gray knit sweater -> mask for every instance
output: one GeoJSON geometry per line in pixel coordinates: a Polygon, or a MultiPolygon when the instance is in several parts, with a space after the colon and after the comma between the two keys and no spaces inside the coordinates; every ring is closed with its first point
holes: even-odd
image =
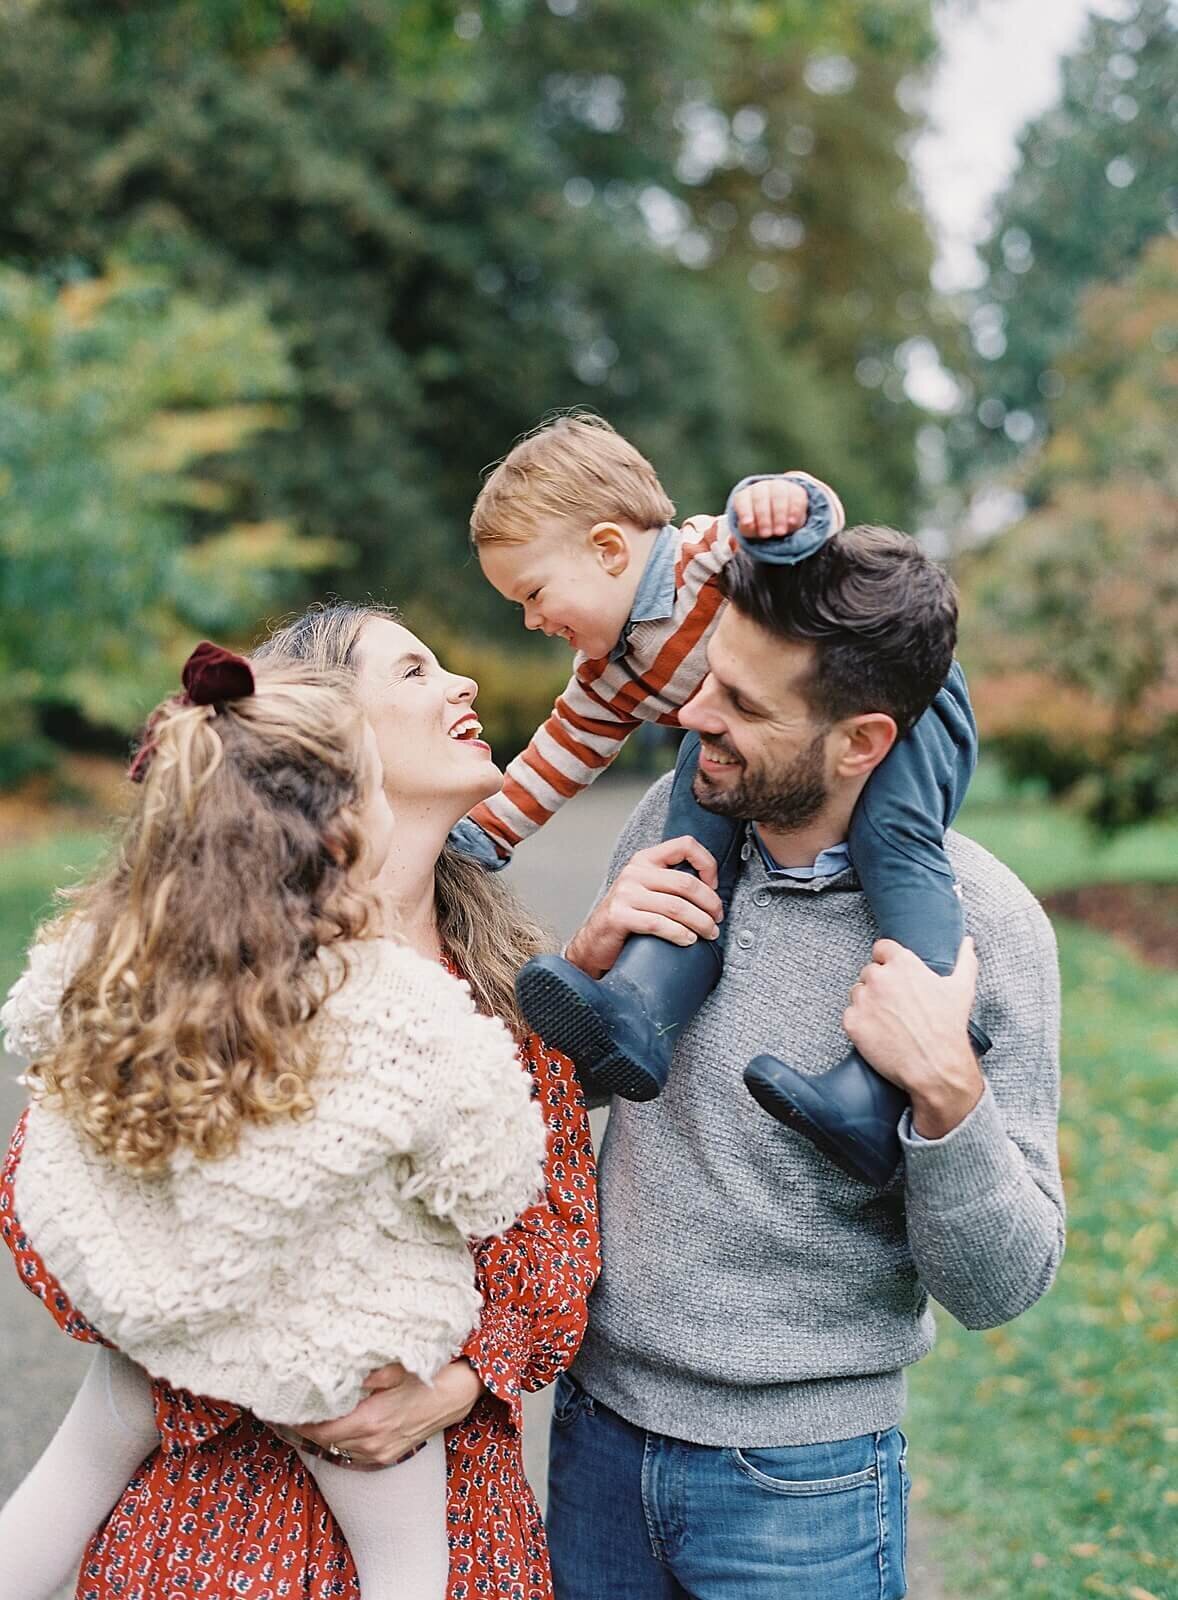
{"type": "MultiPolygon", "coordinates": [[[[729,916],[724,977],[680,1041],[662,1097],[645,1105],[613,1100],[599,1173],[604,1269],[590,1301],[590,1327],[573,1372],[591,1393],[636,1425],[700,1444],[758,1447],[832,1440],[889,1428],[904,1411],[904,1368],[927,1354],[934,1340],[931,1295],[969,1329],[997,1326],[1026,1310],[1050,1286],[1064,1247],[1064,1210],[1057,1151],[1059,989],[1054,936],[1044,912],[1017,878],[977,844],[950,833],[947,848],[959,877],[981,967],[974,1017],[993,1042],[982,1064],[989,1086],[970,1116],[940,1141],[916,1141],[903,1127],[904,1169],[882,1195],[844,1175],[803,1138],[772,1120],[748,1095],[740,1076],[749,1058],[768,1049],[802,1070],[818,1072],[838,1062],[848,1046],[840,1024],[850,987],[869,957],[876,930],[852,871],[804,885],[768,876],[756,850],[748,851],[729,916]]],[[[670,778],[644,796],[618,842],[610,879],[635,851],[660,840],[670,778]]]]}

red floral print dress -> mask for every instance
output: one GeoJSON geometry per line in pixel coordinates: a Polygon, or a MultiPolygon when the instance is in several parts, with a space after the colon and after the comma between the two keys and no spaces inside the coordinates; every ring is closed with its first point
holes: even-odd
{"type": "MultiPolygon", "coordinates": [[[[522,1049],[549,1127],[545,1197],[504,1235],[472,1247],[485,1307],[464,1352],[487,1389],[468,1416],[447,1432],[450,1569],[448,1600],[553,1600],[547,1546],[538,1506],[523,1473],[521,1393],[549,1385],[573,1359],[584,1331],[587,1299],[600,1267],[594,1155],[584,1103],[569,1062],[531,1036],[522,1049]]],[[[148,1457],[86,1550],[75,1600],[361,1600],[351,1555],[323,1499],[295,1453],[249,1412],[154,1382],[153,1392],[162,1445],[148,1457]]],[[[22,1278],[66,1333],[87,1343],[104,1341],[75,1309],[22,1232],[13,1206],[13,1185],[23,1142],[24,1116],[14,1132],[0,1180],[0,1228],[22,1278]]]]}

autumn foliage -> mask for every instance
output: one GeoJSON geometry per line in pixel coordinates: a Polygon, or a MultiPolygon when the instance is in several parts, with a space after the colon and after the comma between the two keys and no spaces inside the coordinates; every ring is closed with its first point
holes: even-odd
{"type": "Polygon", "coordinates": [[[1055,793],[1070,793],[1096,822],[1113,827],[1178,807],[1178,464],[1173,445],[1173,421],[1178,394],[1178,240],[1157,239],[1128,278],[1090,291],[1082,305],[1077,338],[1058,366],[1065,386],[1053,410],[1047,441],[1023,477],[1032,512],[965,565],[961,576],[966,599],[963,649],[974,673],[975,696],[984,735],[1017,774],[1041,774],[1055,793]]]}

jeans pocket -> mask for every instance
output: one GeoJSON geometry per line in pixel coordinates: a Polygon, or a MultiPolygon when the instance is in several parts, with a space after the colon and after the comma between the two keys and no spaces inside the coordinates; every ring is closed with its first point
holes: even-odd
{"type": "Polygon", "coordinates": [[[811,1496],[834,1495],[875,1485],[878,1479],[878,1469],[874,1460],[852,1470],[821,1476],[809,1475],[817,1461],[813,1451],[805,1447],[776,1449],[733,1449],[731,1455],[735,1465],[744,1476],[766,1491],[785,1496],[811,1496]]]}
{"type": "Polygon", "coordinates": [[[553,1392],[552,1420],[555,1427],[566,1428],[572,1425],[590,1403],[591,1398],[578,1382],[567,1373],[563,1373],[557,1378],[553,1392]]]}

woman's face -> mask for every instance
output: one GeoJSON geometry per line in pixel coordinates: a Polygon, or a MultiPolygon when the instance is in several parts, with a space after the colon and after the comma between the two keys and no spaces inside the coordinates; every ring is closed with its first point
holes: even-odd
{"type": "Polygon", "coordinates": [[[410,815],[432,812],[449,826],[480,801],[499,791],[504,777],[493,761],[490,746],[479,737],[481,729],[472,706],[479,686],[473,680],[446,672],[425,644],[401,624],[383,618],[370,618],[362,627],[355,653],[361,702],[374,731],[383,768],[385,792],[398,822],[410,815]]]}

